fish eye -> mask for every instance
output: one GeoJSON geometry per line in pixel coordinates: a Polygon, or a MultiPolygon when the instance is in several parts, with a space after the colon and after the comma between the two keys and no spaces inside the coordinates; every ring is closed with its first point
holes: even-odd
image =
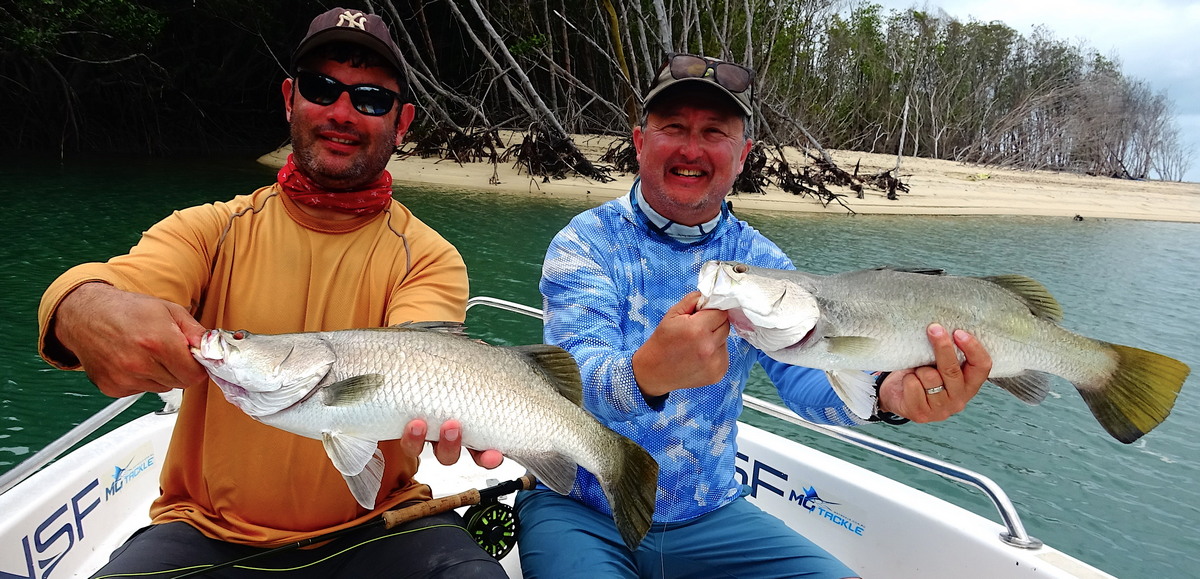
{"type": "Polygon", "coordinates": [[[239,330],[231,333],[231,338],[235,340],[243,340],[246,336],[246,332],[243,330],[239,330]]]}
{"type": "Polygon", "coordinates": [[[734,273],[747,273],[749,269],[747,265],[738,263],[733,268],[734,273]]]}

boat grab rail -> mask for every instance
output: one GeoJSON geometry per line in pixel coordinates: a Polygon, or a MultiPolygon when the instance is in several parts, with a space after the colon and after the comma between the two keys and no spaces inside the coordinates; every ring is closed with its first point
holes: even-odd
{"type": "Polygon", "coordinates": [[[976,488],[984,493],[996,508],[1007,530],[1000,534],[1000,539],[1011,546],[1027,549],[1037,549],[1043,545],[1042,541],[1028,535],[1013,504],[1001,487],[988,477],[970,470],[870,436],[849,428],[810,422],[788,409],[743,393],[743,402],[745,406],[771,416],[909,465],[915,466],[938,475],[976,488]]]}
{"type": "MultiPolygon", "coordinates": [[[[1006,530],[999,535],[1004,544],[1023,549],[1038,549],[1044,544],[1027,533],[1014,505],[1000,486],[988,477],[970,470],[870,436],[850,428],[820,424],[808,421],[788,409],[757,398],[748,394],[743,394],[743,405],[767,415],[830,437],[975,488],[984,493],[998,511],[1006,530]]],[[[484,296],[476,296],[468,300],[466,309],[481,305],[543,319],[543,312],[539,309],[501,299],[484,296]]]]}
{"type": "Polygon", "coordinates": [[[142,393],[115,400],[99,411],[9,471],[0,476],[0,494],[4,493],[48,464],[135,403],[141,398],[142,393]]]}

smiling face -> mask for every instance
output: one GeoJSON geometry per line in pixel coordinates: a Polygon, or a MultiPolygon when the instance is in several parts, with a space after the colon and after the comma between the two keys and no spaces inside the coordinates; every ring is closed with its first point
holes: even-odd
{"type": "Polygon", "coordinates": [[[633,128],[633,138],[639,164],[643,196],[660,215],[684,225],[696,225],[710,220],[719,214],[725,197],[731,190],[752,146],[752,141],[744,136],[744,119],[741,112],[728,97],[699,83],[684,83],[672,94],[661,94],[655,98],[655,108],[648,113],[644,126],[633,128]]]}
{"type": "MultiPolygon", "coordinates": [[[[330,105],[324,106],[308,101],[295,90],[295,80],[290,78],[284,81],[282,89],[288,118],[290,122],[294,159],[301,172],[320,185],[330,190],[349,190],[359,188],[375,180],[385,168],[396,146],[400,144],[416,112],[411,104],[396,105],[387,114],[380,116],[366,115],[353,108],[348,91],[344,92],[330,105]]],[[[373,84],[395,91],[400,88],[391,69],[383,66],[358,66],[326,59],[315,59],[305,67],[314,72],[326,75],[346,85],[373,84]]]]}

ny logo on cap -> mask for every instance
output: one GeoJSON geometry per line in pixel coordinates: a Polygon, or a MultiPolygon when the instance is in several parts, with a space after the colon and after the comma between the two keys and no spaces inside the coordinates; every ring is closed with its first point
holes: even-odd
{"type": "Polygon", "coordinates": [[[339,26],[343,26],[354,27],[365,31],[365,25],[366,15],[361,12],[354,12],[347,10],[341,14],[336,25],[339,26]]]}

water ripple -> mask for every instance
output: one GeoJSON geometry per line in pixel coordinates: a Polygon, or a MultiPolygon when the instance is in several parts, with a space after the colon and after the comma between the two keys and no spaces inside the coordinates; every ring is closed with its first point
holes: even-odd
{"type": "MultiPolygon", "coordinates": [[[[1121,577],[1192,577],[1200,562],[1196,539],[1200,521],[1200,396],[1194,375],[1185,385],[1171,419],[1134,445],[1117,444],[1101,429],[1071,385],[1056,379],[1052,395],[1038,407],[1027,406],[999,388],[987,386],[964,413],[938,425],[866,426],[868,433],[985,474],[1000,483],[1018,507],[1030,534],[1121,577]]],[[[738,211],[740,215],[777,242],[801,269],[823,274],[882,265],[943,267],[955,275],[1026,274],[1043,282],[1063,305],[1068,328],[1093,337],[1160,351],[1195,366],[1200,360],[1196,328],[1200,328],[1200,225],[1103,220],[1072,221],[1058,218],[775,215],[738,211]]],[[[250,192],[273,179],[273,173],[249,162],[186,161],[29,165],[5,170],[0,196],[22,199],[0,245],[0,288],[6,304],[0,311],[0,358],[7,373],[0,385],[0,472],[109,403],[80,373],[53,371],[35,353],[37,304],[46,285],[71,265],[124,253],[144,229],[176,208],[250,192]]],[[[504,195],[482,190],[453,192],[397,188],[397,197],[459,248],[470,270],[473,295],[489,295],[540,306],[537,282],[545,249],[552,236],[577,213],[595,204],[586,200],[504,195]]],[[[928,491],[995,521],[995,509],[974,490],[812,433],[747,413],[748,421],[928,491]]],[[[514,344],[540,341],[540,326],[522,315],[472,311],[473,334],[489,341],[514,344]]],[[[757,396],[778,400],[758,368],[748,389],[757,396]]],[[[137,406],[144,413],[158,404],[146,400],[137,406]]]]}

